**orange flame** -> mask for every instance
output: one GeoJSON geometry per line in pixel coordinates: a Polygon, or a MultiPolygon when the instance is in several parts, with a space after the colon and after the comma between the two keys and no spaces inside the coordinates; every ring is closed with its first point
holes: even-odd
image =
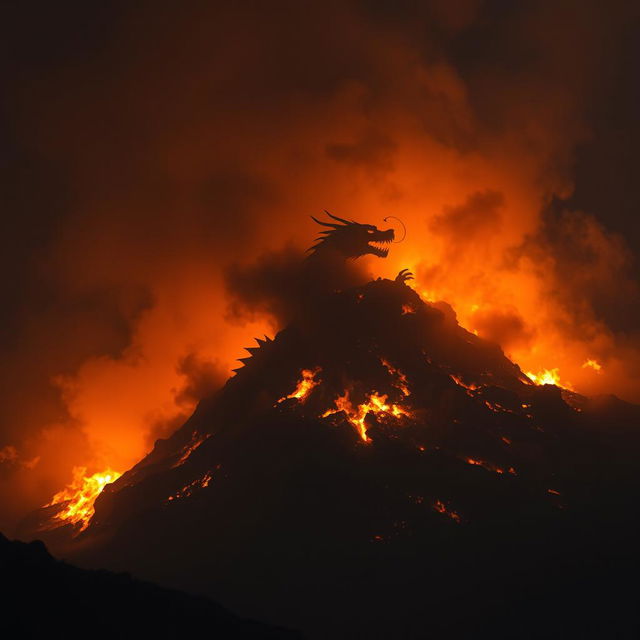
{"type": "Polygon", "coordinates": [[[547,385],[545,384],[553,385],[567,389],[572,390],[571,384],[567,382],[560,383],[560,376],[558,367],[551,369],[544,369],[536,374],[532,372],[528,371],[525,374],[529,379],[537,385],[547,385]]]}
{"type": "Polygon", "coordinates": [[[301,379],[299,380],[295,389],[292,393],[279,399],[277,405],[287,399],[296,399],[303,402],[307,399],[312,389],[320,383],[320,380],[316,380],[315,377],[321,370],[320,366],[313,369],[303,369],[301,372],[301,379]]]}
{"type": "Polygon", "coordinates": [[[64,489],[54,495],[51,501],[43,506],[47,507],[58,504],[64,504],[64,507],[53,517],[64,522],[75,525],[80,524],[79,533],[87,528],[91,519],[95,512],[94,505],[96,499],[106,485],[111,483],[118,479],[122,474],[111,469],[96,473],[91,476],[86,476],[86,467],[73,467],[73,481],[64,489]]]}
{"type": "Polygon", "coordinates": [[[590,368],[594,370],[594,371],[598,373],[602,370],[602,366],[594,359],[587,359],[583,365],[582,366],[583,370],[585,368],[590,368]]]}
{"type": "Polygon", "coordinates": [[[367,429],[365,421],[368,414],[371,413],[382,418],[391,417],[397,420],[403,417],[410,417],[411,413],[400,405],[387,402],[388,395],[379,395],[376,391],[370,394],[367,401],[354,408],[352,403],[349,398],[349,393],[347,390],[343,396],[338,396],[335,401],[335,409],[330,409],[324,412],[321,417],[324,418],[330,415],[342,411],[348,420],[356,430],[363,442],[368,443],[372,440],[366,435],[367,429]]]}

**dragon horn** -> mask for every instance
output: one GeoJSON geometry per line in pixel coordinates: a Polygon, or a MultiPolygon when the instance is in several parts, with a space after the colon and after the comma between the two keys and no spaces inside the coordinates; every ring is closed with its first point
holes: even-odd
{"type": "Polygon", "coordinates": [[[335,229],[339,228],[339,225],[337,225],[321,221],[317,219],[313,216],[310,216],[316,223],[323,226],[330,227],[335,229]]]}
{"type": "Polygon", "coordinates": [[[352,224],[350,222],[346,220],[333,215],[326,210],[324,210],[326,214],[335,220],[336,220],[346,225],[352,224]]]}

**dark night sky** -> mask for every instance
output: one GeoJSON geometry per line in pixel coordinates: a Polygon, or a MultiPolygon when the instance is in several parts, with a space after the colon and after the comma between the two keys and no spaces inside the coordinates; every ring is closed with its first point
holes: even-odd
{"type": "MultiPolygon", "coordinates": [[[[551,315],[560,335],[580,339],[602,360],[610,359],[612,377],[585,390],[617,392],[629,399],[640,389],[638,272],[640,191],[635,154],[640,147],[639,12],[637,2],[559,1],[480,1],[271,3],[247,2],[234,7],[214,2],[1,2],[0,37],[3,99],[0,105],[1,196],[5,244],[1,257],[3,386],[6,396],[0,414],[0,477],[7,482],[0,499],[18,493],[21,502],[0,519],[0,529],[28,505],[37,505],[70,476],[71,465],[107,463],[110,423],[92,427],[98,387],[106,390],[120,374],[101,370],[100,364],[129,366],[135,351],[151,364],[126,383],[144,396],[144,408],[131,401],[116,420],[132,419],[126,428],[146,433],[130,449],[135,460],[153,435],[163,434],[184,415],[174,406],[150,418],[155,397],[162,406],[207,376],[217,385],[255,323],[273,327],[275,322],[251,316],[229,327],[223,280],[228,265],[286,245],[303,247],[312,231],[306,215],[331,206],[352,207],[357,220],[375,199],[367,194],[378,188],[379,211],[390,205],[414,223],[411,250],[403,256],[416,267],[417,229],[428,231],[482,261],[456,234],[455,220],[475,220],[474,193],[498,191],[496,227],[467,225],[461,234],[480,241],[489,233],[502,233],[499,263],[533,261],[538,266],[536,294],[555,303],[551,315]],[[410,184],[419,185],[420,174],[447,175],[436,149],[452,158],[452,186],[423,185],[440,223],[418,213],[410,184]],[[216,325],[218,339],[202,348],[204,329],[190,318],[202,308],[202,325],[216,325]],[[536,194],[530,212],[509,206],[536,194]],[[166,337],[181,335],[163,354],[166,337]],[[459,189],[468,174],[469,192],[459,189]]],[[[530,320],[531,326],[502,337],[490,309],[478,323],[505,347],[529,348],[545,322],[530,320]]],[[[526,304],[515,302],[494,317],[514,317],[513,327],[528,323],[526,304]]],[[[423,265],[424,288],[444,281],[434,265],[423,265]]],[[[458,279],[440,295],[455,295],[458,279]]]]}

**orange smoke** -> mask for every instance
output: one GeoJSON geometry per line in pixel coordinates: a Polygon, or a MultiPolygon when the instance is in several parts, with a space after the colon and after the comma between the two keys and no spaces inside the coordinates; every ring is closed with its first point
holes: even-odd
{"type": "MultiPolygon", "coordinates": [[[[389,20],[359,3],[290,3],[277,21],[267,3],[246,11],[211,3],[148,12],[144,4],[126,9],[98,58],[50,69],[22,85],[15,104],[26,145],[59,183],[45,193],[47,209],[61,210],[52,234],[27,270],[47,286],[20,320],[20,331],[5,361],[6,421],[0,464],[8,479],[0,489],[0,501],[12,510],[1,525],[8,526],[68,483],[75,467],[127,469],[186,418],[199,399],[225,382],[242,350],[256,336],[279,330],[277,313],[267,308],[235,309],[224,279],[229,266],[253,264],[261,255],[301,255],[315,237],[316,225],[307,217],[326,208],[336,214],[385,227],[384,216],[398,216],[408,228],[405,242],[392,245],[388,259],[360,259],[372,277],[393,277],[403,267],[416,273],[415,287],[426,299],[451,303],[462,326],[500,345],[526,372],[561,371],[560,383],[582,393],[614,392],[633,401],[640,391],[639,344],[632,334],[618,331],[602,315],[601,306],[637,297],[637,286],[628,276],[631,257],[623,242],[587,213],[551,207],[552,201],[572,195],[574,151],[589,135],[584,106],[592,96],[610,51],[598,33],[598,10],[586,7],[571,14],[572,38],[566,39],[564,10],[532,6],[526,18],[492,25],[528,51],[527,64],[504,65],[510,52],[501,50],[499,60],[488,60],[489,48],[479,47],[465,64],[459,47],[487,23],[482,3],[424,3],[414,16],[389,20]],[[65,196],[48,207],[58,190],[65,196]]],[[[375,394],[354,407],[346,396],[335,401],[366,442],[365,418],[369,412],[402,418],[404,409],[375,394]]]]}

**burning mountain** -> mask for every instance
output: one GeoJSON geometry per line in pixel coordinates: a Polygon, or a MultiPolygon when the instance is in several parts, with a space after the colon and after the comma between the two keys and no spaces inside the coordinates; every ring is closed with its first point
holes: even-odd
{"type": "MultiPolygon", "coordinates": [[[[629,579],[638,564],[636,506],[640,491],[636,470],[640,441],[638,408],[611,397],[590,399],[555,385],[535,383],[494,344],[462,329],[449,305],[426,303],[406,282],[406,272],[393,281],[380,279],[332,293],[320,293],[274,338],[259,339],[234,375],[219,392],[203,400],[186,423],[169,438],[158,440],[150,454],[99,493],[89,525],[81,518],[41,534],[63,554],[83,564],[128,570],[145,578],[207,594],[240,613],[302,629],[312,637],[472,637],[603,637],[638,629],[629,579]]],[[[56,499],[30,523],[59,524],[69,502],[56,499]]]]}

